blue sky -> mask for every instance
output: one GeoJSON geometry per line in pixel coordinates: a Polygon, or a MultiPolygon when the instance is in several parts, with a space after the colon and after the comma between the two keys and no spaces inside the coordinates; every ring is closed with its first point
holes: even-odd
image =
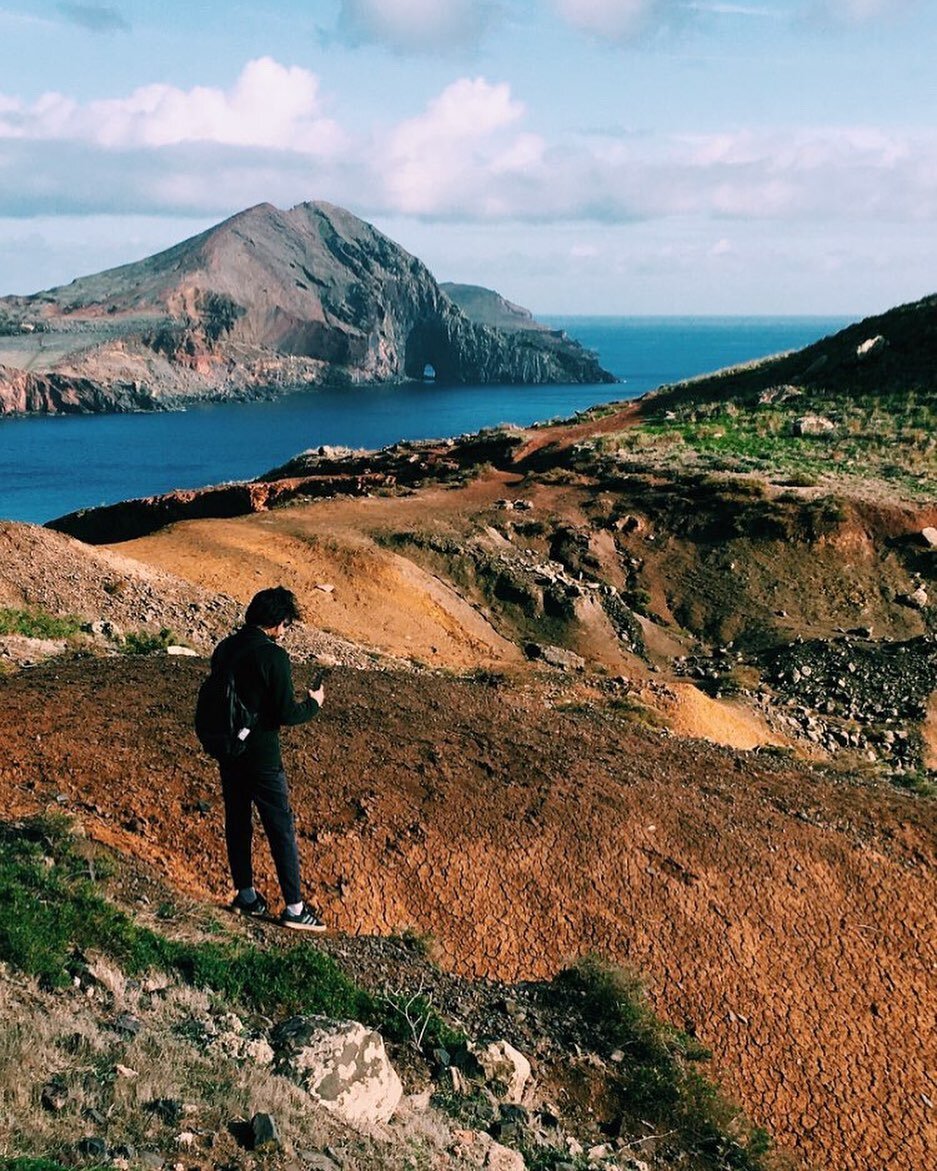
{"type": "Polygon", "coordinates": [[[937,6],[918,0],[346,0],[219,3],[195,0],[0,0],[0,293],[31,292],[168,246],[253,203],[329,199],[365,217],[426,261],[439,278],[486,284],[541,313],[868,314],[937,289],[937,88],[932,81],[937,35],[937,6]]]}

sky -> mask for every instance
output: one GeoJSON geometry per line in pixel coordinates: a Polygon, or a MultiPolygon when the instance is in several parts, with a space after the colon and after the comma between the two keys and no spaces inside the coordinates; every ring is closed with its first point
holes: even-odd
{"type": "Polygon", "coordinates": [[[351,209],[426,262],[438,279],[486,285],[541,314],[817,314],[865,316],[937,291],[937,86],[933,82],[937,5],[926,0],[479,0],[109,0],[0,0],[0,294],[29,293],[151,254],[254,204],[326,200],[351,209]]]}

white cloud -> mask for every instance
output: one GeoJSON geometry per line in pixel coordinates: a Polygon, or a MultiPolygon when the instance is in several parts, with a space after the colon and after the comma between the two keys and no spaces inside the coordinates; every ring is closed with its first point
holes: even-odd
{"type": "Polygon", "coordinates": [[[126,98],[93,101],[84,105],[56,92],[47,93],[30,106],[0,98],[0,137],[83,140],[109,148],[158,147],[194,142],[264,147],[327,155],[340,149],[344,138],[336,123],[323,114],[317,76],[302,68],[284,66],[267,57],[248,62],[231,90],[197,86],[187,91],[163,83],[139,87],[126,98]]]}
{"type": "Polygon", "coordinates": [[[884,18],[900,17],[918,6],[919,0],[813,0],[808,9],[808,17],[821,22],[827,23],[831,21],[838,23],[861,24],[884,18]]]}
{"type": "Polygon", "coordinates": [[[371,217],[402,215],[437,221],[558,223],[567,220],[615,225],[691,215],[705,220],[823,222],[875,217],[904,223],[937,221],[937,130],[890,132],[876,127],[836,127],[683,135],[544,136],[530,128],[527,109],[507,84],[465,76],[445,88],[417,116],[353,137],[327,115],[315,75],[265,58],[249,63],[231,89],[146,86],[123,98],[84,103],[54,92],[29,105],[0,93],[0,215],[119,213],[220,216],[264,200],[285,205],[312,198],[330,199],[371,217]]]}
{"type": "Polygon", "coordinates": [[[48,18],[5,8],[0,8],[0,23],[15,26],[37,26],[43,29],[52,29],[58,23],[48,18]]]}
{"type": "Polygon", "coordinates": [[[553,0],[561,17],[577,28],[600,38],[615,41],[630,41],[657,25],[665,24],[686,12],[689,6],[680,0],[553,0]]]}
{"type": "Polygon", "coordinates": [[[488,24],[492,14],[491,5],[477,0],[342,0],[339,24],[340,33],[352,43],[379,43],[399,53],[423,53],[452,50],[476,45],[488,24]]]}
{"type": "Polygon", "coordinates": [[[392,210],[420,214],[464,214],[484,216],[503,213],[507,206],[503,186],[515,175],[531,176],[541,164],[544,143],[538,136],[514,130],[526,112],[523,104],[512,98],[508,84],[492,84],[481,78],[463,78],[450,85],[430,103],[423,114],[399,124],[389,137],[378,161],[392,210]],[[497,176],[501,184],[491,182],[497,176]]]}

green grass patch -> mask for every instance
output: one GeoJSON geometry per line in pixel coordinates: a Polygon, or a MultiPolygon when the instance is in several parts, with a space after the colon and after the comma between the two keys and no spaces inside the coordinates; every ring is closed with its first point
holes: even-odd
{"type": "Polygon", "coordinates": [[[56,616],[37,608],[26,609],[0,608],[0,635],[12,634],[26,637],[44,639],[58,639],[69,638],[81,631],[83,620],[75,616],[56,616]]]}
{"type": "Polygon", "coordinates": [[[601,450],[636,454],[651,460],[656,456],[734,473],[762,472],[791,487],[812,487],[831,473],[841,476],[879,479],[915,498],[932,494],[937,484],[937,402],[913,395],[857,395],[838,397],[834,404],[820,396],[804,395],[786,403],[755,404],[729,401],[684,405],[664,418],[654,418],[627,432],[601,438],[601,450]],[[833,430],[817,435],[795,435],[794,420],[807,415],[820,415],[833,422],[833,430]]]}
{"type": "Polygon", "coordinates": [[[937,771],[921,769],[902,774],[893,774],[891,780],[896,786],[920,797],[931,798],[937,796],[937,771]]]}
{"type": "Polygon", "coordinates": [[[381,1013],[372,998],[349,981],[330,958],[304,945],[266,950],[249,943],[212,941],[200,943],[174,941],[136,923],[102,896],[96,871],[71,838],[63,819],[46,818],[0,826],[0,900],[6,912],[0,921],[0,959],[52,987],[66,985],[81,965],[82,952],[99,952],[117,962],[129,974],[161,969],[194,986],[212,991],[228,1001],[256,1011],[321,1014],[373,1019],[381,1013]]]}
{"type": "Polygon", "coordinates": [[[177,941],[140,925],[102,896],[100,882],[112,871],[107,857],[102,862],[71,836],[67,819],[56,815],[15,823],[0,823],[0,901],[7,911],[0,921],[0,960],[40,980],[47,987],[64,987],[83,969],[85,954],[99,953],[116,962],[127,975],[161,970],[194,987],[207,990],[228,1004],[269,1015],[321,1014],[340,1019],[357,1019],[377,1029],[389,1040],[413,1046],[416,1037],[423,1052],[464,1043],[465,1037],[449,1027],[427,997],[375,996],[355,985],[331,958],[305,943],[267,948],[243,941],[177,941]]]}
{"type": "MultiPolygon", "coordinates": [[[[14,1157],[12,1158],[0,1158],[0,1171],[72,1171],[74,1170],[54,1160],[43,1157],[14,1157]]],[[[83,1171],[96,1171],[112,1165],[112,1164],[86,1165],[83,1171]]]]}
{"type": "Polygon", "coordinates": [[[123,638],[120,649],[123,654],[140,656],[164,652],[168,646],[173,645],[178,641],[170,629],[163,628],[157,633],[146,631],[130,632],[123,638]]]}
{"type": "Polygon", "coordinates": [[[620,1085],[623,1111],[636,1121],[648,1120],[673,1132],[683,1150],[692,1152],[704,1166],[717,1171],[766,1171],[771,1142],[765,1130],[752,1126],[739,1108],[727,1100],[718,1088],[694,1068],[694,1063],[708,1060],[712,1054],[694,1038],[656,1017],[647,999],[645,983],[639,975],[590,955],[560,974],[554,982],[557,996],[570,998],[591,1028],[600,1047],[624,1053],[620,1085]]]}

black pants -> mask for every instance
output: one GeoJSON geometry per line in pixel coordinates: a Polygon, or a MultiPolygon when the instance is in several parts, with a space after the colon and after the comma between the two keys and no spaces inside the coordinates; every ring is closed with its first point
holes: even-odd
{"type": "Polygon", "coordinates": [[[236,762],[221,765],[221,777],[225,809],[225,831],[229,864],[234,885],[239,890],[253,886],[252,860],[252,806],[256,806],[270,847],[284,902],[289,905],[301,902],[300,870],[293,815],[290,805],[286,777],[282,769],[255,767],[236,762]]]}

